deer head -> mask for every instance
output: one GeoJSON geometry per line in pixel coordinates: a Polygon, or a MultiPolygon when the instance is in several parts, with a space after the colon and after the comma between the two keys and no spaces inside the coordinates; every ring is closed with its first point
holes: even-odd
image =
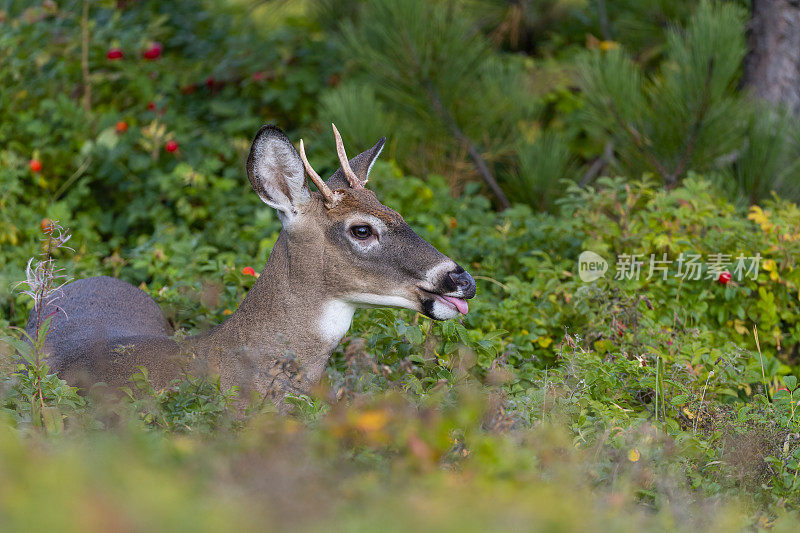
{"type": "Polygon", "coordinates": [[[308,163],[302,139],[299,154],[281,130],[273,126],[263,126],[255,137],[247,163],[247,173],[253,188],[266,204],[276,209],[283,226],[284,253],[293,260],[287,267],[297,280],[316,279],[314,286],[323,304],[319,326],[326,337],[340,339],[349,327],[354,308],[363,307],[392,307],[410,309],[437,320],[449,319],[468,312],[467,299],[475,297],[475,280],[461,267],[415,233],[399,214],[379,201],[373,192],[365,188],[371,169],[385,142],[383,137],[371,148],[349,160],[338,131],[333,127],[341,167],[325,182],[308,163]],[[306,182],[306,172],[319,191],[311,191],[306,182]]]}

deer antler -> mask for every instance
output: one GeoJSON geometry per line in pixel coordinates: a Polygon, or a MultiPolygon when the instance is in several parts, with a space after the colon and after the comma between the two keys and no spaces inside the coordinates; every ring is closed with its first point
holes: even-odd
{"type": "Polygon", "coordinates": [[[303,141],[301,138],[299,145],[300,156],[305,168],[306,172],[317,187],[324,198],[324,204],[326,208],[331,209],[337,205],[341,199],[341,193],[336,192],[331,190],[320,176],[315,171],[309,163],[305,153],[303,141]]]}
{"type": "Polygon", "coordinates": [[[364,183],[356,175],[349,163],[342,140],[340,133],[334,124],[332,124],[333,130],[335,137],[338,157],[343,171],[352,189],[357,189],[364,188],[364,183]]]}

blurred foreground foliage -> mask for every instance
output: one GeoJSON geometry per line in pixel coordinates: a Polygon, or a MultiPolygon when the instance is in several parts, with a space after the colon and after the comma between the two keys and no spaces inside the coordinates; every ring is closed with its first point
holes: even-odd
{"type": "Polygon", "coordinates": [[[252,135],[263,122],[276,122],[294,139],[305,137],[312,164],[323,173],[335,168],[327,122],[337,121],[351,150],[367,148],[380,135],[391,134],[387,156],[375,165],[370,185],[424,237],[477,275],[479,295],[462,321],[436,323],[404,311],[360,311],[318,390],[290,399],[294,415],[281,418],[257,400],[244,414],[235,409],[236,390],[224,391],[216,379],[186,376],[163,390],[153,390],[143,369],[122,398],[110,399],[100,387],[80,393],[49,373],[44,362],[18,366],[10,346],[0,342],[0,520],[7,530],[265,529],[376,529],[491,529],[728,530],[747,527],[794,530],[798,518],[800,290],[800,208],[770,190],[791,194],[795,141],[776,110],[754,112],[735,90],[744,21],[737,3],[651,2],[402,2],[231,3],[89,2],[88,78],[81,65],[83,2],[8,2],[0,7],[0,98],[0,332],[13,338],[32,305],[17,289],[28,258],[43,252],[40,238],[49,218],[72,229],[71,250],[48,250],[72,278],[108,273],[144,287],[183,333],[201,331],[225,319],[253,283],[241,268],[263,264],[281,226],[251,191],[241,165],[252,135]],[[676,277],[680,254],[760,257],[760,270],[722,285],[707,267],[693,280],[676,277]],[[461,144],[452,140],[448,115],[479,148],[515,205],[499,214],[493,210],[461,144]],[[611,263],[605,277],[587,284],[579,279],[578,256],[591,249],[611,263]],[[643,261],[639,279],[614,279],[615,259],[623,253],[643,261]],[[672,261],[666,280],[648,272],[650,258],[672,261]],[[400,38],[420,53],[416,62],[389,37],[400,38]],[[398,18],[416,25],[388,34],[398,18]],[[602,158],[595,175],[575,185],[602,158]],[[158,57],[141,56],[160,42],[158,57]],[[410,71],[426,84],[409,83],[410,71]]]}

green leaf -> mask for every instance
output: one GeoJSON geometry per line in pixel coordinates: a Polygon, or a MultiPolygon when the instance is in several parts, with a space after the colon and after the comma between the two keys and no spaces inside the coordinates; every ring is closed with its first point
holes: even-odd
{"type": "Polygon", "coordinates": [[[424,337],[423,333],[418,326],[409,326],[405,331],[405,335],[409,342],[413,344],[420,344],[424,341],[424,337]]]}
{"type": "Polygon", "coordinates": [[[689,396],[685,394],[681,394],[674,397],[669,401],[673,405],[678,406],[686,404],[689,400],[689,396]]]}
{"type": "Polygon", "coordinates": [[[773,396],[773,400],[786,400],[790,399],[791,395],[788,391],[784,389],[779,389],[773,396]]]}
{"type": "Polygon", "coordinates": [[[797,378],[793,375],[787,375],[782,378],[784,383],[789,390],[794,391],[797,387],[797,378]]]}
{"type": "Polygon", "coordinates": [[[32,365],[36,363],[36,352],[34,348],[30,343],[23,340],[12,337],[7,337],[1,340],[8,344],[27,362],[32,365]]]}
{"type": "Polygon", "coordinates": [[[676,433],[680,431],[680,426],[676,420],[669,418],[665,420],[665,424],[667,429],[670,433],[676,433]]]}
{"type": "Polygon", "coordinates": [[[44,406],[41,411],[44,428],[49,435],[60,435],[63,431],[63,417],[58,407],[54,406],[44,406]]]}
{"type": "Polygon", "coordinates": [[[97,146],[101,146],[109,150],[113,149],[117,144],[119,139],[119,135],[115,131],[114,127],[109,127],[102,131],[98,136],[96,142],[97,146]]]}

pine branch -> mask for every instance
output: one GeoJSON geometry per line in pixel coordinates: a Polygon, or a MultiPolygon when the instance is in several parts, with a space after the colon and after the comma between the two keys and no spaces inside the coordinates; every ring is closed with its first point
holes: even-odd
{"type": "Polygon", "coordinates": [[[614,156],[614,147],[613,142],[609,140],[604,144],[603,154],[596,158],[587,170],[579,183],[582,188],[592,182],[611,162],[614,156]]]}
{"type": "Polygon", "coordinates": [[[430,104],[459,143],[467,147],[468,153],[480,175],[496,197],[502,210],[510,208],[510,202],[492,174],[483,158],[473,142],[462,130],[453,116],[443,103],[431,79],[426,75],[416,51],[415,47],[404,38],[404,45],[420,80],[430,104]]]}
{"type": "Polygon", "coordinates": [[[641,134],[631,125],[622,119],[612,101],[608,98],[608,107],[614,119],[617,123],[631,138],[636,146],[644,155],[665,181],[668,175],[667,170],[655,156],[642,139],[641,134]]]}
{"type": "Polygon", "coordinates": [[[712,57],[709,61],[704,86],[703,96],[691,127],[686,146],[680,159],[674,170],[670,175],[665,177],[668,189],[675,186],[679,177],[682,175],[690,161],[696,147],[696,143],[707,113],[710,106],[711,92],[710,86],[714,68],[714,61],[712,57]]]}
{"type": "Polygon", "coordinates": [[[469,137],[463,132],[450,112],[444,106],[435,88],[430,80],[424,79],[423,84],[431,104],[436,112],[442,119],[455,138],[462,144],[467,147],[469,155],[483,179],[497,198],[503,211],[510,207],[510,202],[490,171],[485,161],[476,147],[469,137]]]}

